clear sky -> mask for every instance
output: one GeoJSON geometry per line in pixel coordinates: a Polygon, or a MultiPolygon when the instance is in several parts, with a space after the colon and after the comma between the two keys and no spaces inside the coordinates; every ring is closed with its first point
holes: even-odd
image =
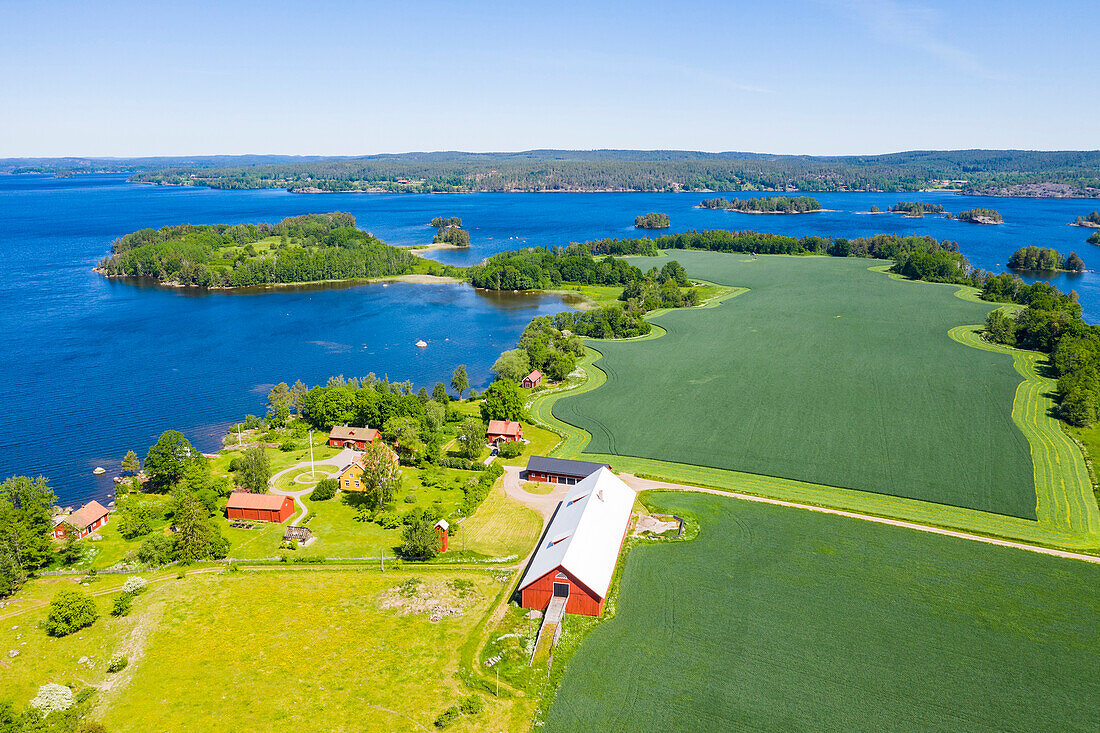
{"type": "Polygon", "coordinates": [[[873,153],[930,148],[1100,149],[1099,0],[1033,2],[858,0],[809,0],[802,2],[481,2],[342,2],[315,0],[243,2],[64,2],[5,0],[0,5],[0,157],[18,156],[264,153],[348,155],[419,150],[497,151],[536,148],[663,148],[819,154],[873,153]]]}

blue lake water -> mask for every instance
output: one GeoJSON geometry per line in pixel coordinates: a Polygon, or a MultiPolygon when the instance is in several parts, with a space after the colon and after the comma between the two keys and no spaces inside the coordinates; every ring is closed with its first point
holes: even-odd
{"type": "MultiPolygon", "coordinates": [[[[697,209],[701,194],[470,194],[466,195],[292,194],[280,190],[224,191],[129,184],[118,174],[57,179],[41,176],[0,176],[0,330],[7,352],[0,366],[0,475],[45,474],[67,504],[108,493],[110,482],[89,473],[99,464],[113,471],[130,447],[142,456],[163,429],[181,429],[202,450],[215,450],[227,425],[247,413],[261,414],[267,389],[278,381],[319,383],[332,374],[363,375],[372,372],[425,387],[447,379],[455,364],[466,363],[474,386],[485,386],[495,356],[512,345],[531,317],[568,307],[554,296],[486,295],[463,285],[374,284],[345,288],[280,290],[247,294],[199,294],[104,280],[90,270],[116,237],[139,228],[171,224],[270,221],[297,214],[338,210],[353,212],[360,226],[396,246],[429,243],[433,230],[425,223],[435,215],[460,216],[471,233],[470,250],[435,252],[437,260],[464,265],[512,248],[635,235],[634,216],[651,211],[670,213],[673,231],[719,228],[849,237],[884,232],[917,233],[956,240],[974,265],[1000,272],[1010,252],[1027,243],[1080,253],[1089,268],[1100,269],[1100,252],[1084,241],[1091,230],[1067,226],[1075,217],[1100,207],[1100,201],[991,199],[946,194],[814,194],[829,211],[802,216],[766,216],[697,209]],[[852,212],[888,207],[900,199],[942,203],[952,212],[982,205],[1002,212],[1005,225],[981,226],[933,218],[914,220],[895,215],[860,215],[852,212]],[[429,342],[427,350],[414,347],[417,338],[429,342]]],[[[1100,274],[1053,277],[1056,286],[1079,291],[1087,320],[1100,321],[1100,274]]]]}

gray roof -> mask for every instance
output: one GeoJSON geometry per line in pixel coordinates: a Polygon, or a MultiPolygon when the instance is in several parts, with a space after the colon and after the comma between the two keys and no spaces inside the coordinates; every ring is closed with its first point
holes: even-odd
{"type": "Polygon", "coordinates": [[[601,467],[611,468],[608,464],[575,460],[562,459],[539,456],[530,456],[527,465],[527,471],[532,471],[538,473],[548,473],[583,478],[589,476],[601,467]]]}

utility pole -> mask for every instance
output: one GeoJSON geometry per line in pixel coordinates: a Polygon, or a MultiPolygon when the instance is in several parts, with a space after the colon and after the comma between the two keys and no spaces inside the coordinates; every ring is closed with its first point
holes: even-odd
{"type": "Polygon", "coordinates": [[[499,697],[499,666],[494,665],[496,670],[496,697],[500,698],[499,697]]]}
{"type": "Polygon", "coordinates": [[[314,477],[314,455],[313,451],[312,430],[310,430],[309,434],[310,456],[311,470],[310,474],[311,478],[314,477]]]}
{"type": "Polygon", "coordinates": [[[239,423],[237,424],[238,438],[238,442],[239,448],[243,443],[241,433],[241,424],[239,423]]]}
{"type": "Polygon", "coordinates": [[[384,572],[384,548],[380,550],[381,572],[385,573],[384,572]]]}

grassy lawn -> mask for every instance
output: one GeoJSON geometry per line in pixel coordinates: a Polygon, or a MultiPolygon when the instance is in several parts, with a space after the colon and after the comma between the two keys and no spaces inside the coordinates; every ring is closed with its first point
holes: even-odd
{"type": "Polygon", "coordinates": [[[599,388],[556,401],[553,416],[592,433],[585,453],[637,457],[886,494],[1035,520],[1036,496],[1029,442],[1013,421],[1013,402],[1021,376],[1003,355],[959,345],[947,335],[955,325],[981,323],[993,306],[955,298],[955,286],[899,282],[867,269],[866,259],[763,257],[753,261],[716,253],[676,252],[689,273],[720,284],[749,287],[749,291],[711,308],[667,311],[653,319],[667,334],[634,342],[591,342],[603,355],[597,364],[608,380],[599,388]]]}
{"type": "Polygon", "coordinates": [[[525,481],[520,484],[522,489],[527,492],[532,494],[543,495],[551,493],[555,487],[553,484],[525,481]]]}
{"type": "Polygon", "coordinates": [[[536,455],[547,455],[560,442],[560,437],[555,433],[539,426],[523,421],[523,437],[530,442],[523,445],[522,453],[514,458],[497,458],[504,466],[526,466],[529,456],[536,455]]]}
{"type": "Polygon", "coordinates": [[[489,557],[524,557],[536,543],[542,527],[541,516],[507,497],[498,480],[485,500],[474,514],[459,525],[459,531],[451,542],[451,549],[481,553],[489,557]]]}
{"type": "MultiPolygon", "coordinates": [[[[523,699],[500,699],[465,688],[456,676],[462,650],[500,593],[502,585],[491,573],[456,570],[376,573],[372,571],[308,569],[197,575],[154,582],[135,602],[132,615],[118,620],[104,615],[88,629],[55,641],[34,626],[45,614],[41,606],[7,617],[14,605],[1,610],[0,644],[4,649],[0,695],[22,708],[46,681],[101,686],[91,700],[92,719],[101,720],[110,731],[213,731],[270,730],[286,726],[300,730],[430,730],[437,714],[472,693],[484,698],[485,711],[461,717],[452,730],[516,730],[527,726],[533,702],[523,699]],[[131,661],[123,672],[107,675],[106,660],[121,650],[131,661]],[[461,612],[431,622],[429,610],[440,602],[461,612]],[[93,668],[76,663],[87,655],[93,668]],[[8,657],[7,649],[22,650],[16,658],[8,657]],[[408,583],[405,595],[395,590],[408,583]]],[[[17,597],[21,605],[49,597],[72,579],[35,581],[17,597]]],[[[115,589],[106,578],[85,591],[103,588],[111,592],[97,599],[105,615],[115,589]]]]}
{"type": "Polygon", "coordinates": [[[548,718],[547,730],[636,730],[641,719],[653,730],[1095,730],[1094,700],[1100,699],[1100,649],[1095,636],[1100,624],[1100,566],[849,519],[698,494],[648,494],[653,510],[686,516],[700,524],[694,541],[636,545],[627,555],[614,617],[596,627],[569,661],[548,718]]]}

